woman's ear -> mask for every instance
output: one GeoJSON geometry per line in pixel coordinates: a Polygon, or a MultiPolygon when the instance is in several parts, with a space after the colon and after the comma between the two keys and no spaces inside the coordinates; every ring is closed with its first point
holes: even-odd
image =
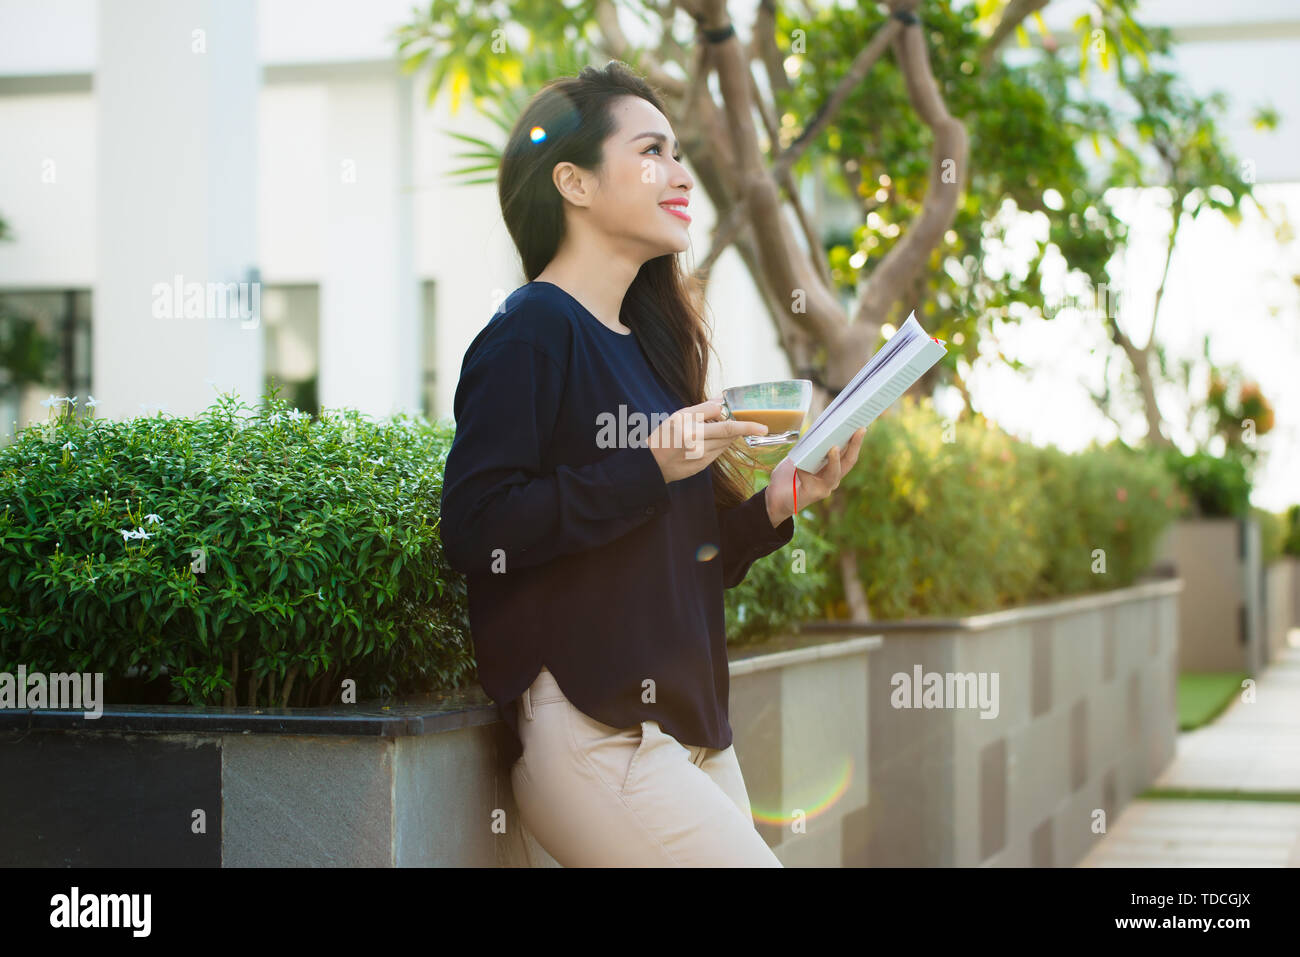
{"type": "Polygon", "coordinates": [[[557,163],[553,170],[553,181],[562,198],[578,206],[586,206],[590,204],[592,192],[585,171],[571,162],[566,161],[557,163]]]}

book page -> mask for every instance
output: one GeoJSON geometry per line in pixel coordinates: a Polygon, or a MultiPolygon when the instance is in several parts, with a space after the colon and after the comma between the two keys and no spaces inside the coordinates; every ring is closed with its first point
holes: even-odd
{"type": "Polygon", "coordinates": [[[917,339],[919,325],[915,321],[913,313],[894,336],[864,365],[845,388],[841,390],[803,436],[796,443],[791,451],[791,455],[813,444],[827,428],[832,427],[832,420],[838,411],[860,387],[893,362],[904,347],[917,339]]]}
{"type": "Polygon", "coordinates": [[[867,426],[897,399],[947,352],[942,341],[927,335],[915,320],[913,314],[900,330],[863,368],[792,448],[788,456],[799,469],[816,471],[823,467],[831,447],[844,445],[859,427],[867,426]]]}

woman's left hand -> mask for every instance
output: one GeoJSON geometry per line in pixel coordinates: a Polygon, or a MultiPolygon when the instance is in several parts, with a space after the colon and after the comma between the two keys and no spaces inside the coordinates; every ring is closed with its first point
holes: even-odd
{"type": "Polygon", "coordinates": [[[866,429],[865,425],[855,432],[845,447],[833,447],[828,454],[827,460],[820,471],[814,473],[796,468],[790,458],[785,458],[775,467],[765,490],[769,517],[774,527],[795,513],[796,503],[805,506],[825,498],[838,487],[842,478],[856,464],[866,429]]]}

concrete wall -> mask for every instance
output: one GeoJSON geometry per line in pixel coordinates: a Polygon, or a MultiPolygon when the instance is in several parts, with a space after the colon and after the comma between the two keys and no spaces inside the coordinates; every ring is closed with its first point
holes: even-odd
{"type": "Polygon", "coordinates": [[[1261,602],[1258,525],[1254,520],[1242,521],[1230,518],[1181,520],[1170,525],[1156,551],[1160,559],[1172,562],[1177,574],[1186,584],[1180,599],[1179,668],[1185,672],[1216,672],[1241,671],[1255,674],[1264,663],[1264,633],[1261,602]]]}
{"type": "Polygon", "coordinates": [[[1276,661],[1292,627],[1300,626],[1300,607],[1296,604],[1300,591],[1300,560],[1292,557],[1283,557],[1266,567],[1263,574],[1264,590],[1265,643],[1266,661],[1276,661]]]}
{"type": "Polygon", "coordinates": [[[1292,571],[1292,612],[1291,627],[1300,627],[1300,558],[1290,557],[1286,560],[1290,564],[1292,571]]]}
{"type": "MultiPolygon", "coordinates": [[[[805,633],[732,652],[731,721],[757,829],[786,866],[1069,866],[1079,861],[1134,794],[1149,786],[1173,757],[1176,731],[1178,580],[1165,581],[960,620],[871,623],[880,633],[805,633]],[[948,701],[937,707],[900,707],[898,681],[924,672],[997,676],[995,709],[948,701]]],[[[501,749],[508,732],[479,688],[388,708],[280,709],[257,715],[200,709],[108,709],[97,723],[63,712],[0,713],[0,864],[37,866],[558,866],[520,823],[501,749]],[[182,839],[169,821],[204,812],[206,833],[182,839]]]]}
{"type": "MultiPolygon", "coordinates": [[[[1178,580],[955,621],[956,627],[829,639],[777,653],[738,650],[732,661],[732,726],[758,830],[786,866],[1069,866],[1080,860],[1132,796],[1149,785],[1173,757],[1176,733],[1178,580]],[[999,674],[997,715],[987,719],[971,708],[894,708],[894,674],[912,675],[917,664],[925,671],[999,674]]],[[[387,742],[335,742],[328,752],[330,788],[319,788],[322,771],[310,748],[288,737],[230,739],[225,758],[227,776],[225,866],[363,862],[413,866],[446,865],[558,866],[517,821],[507,770],[496,766],[497,724],[387,742]]]]}
{"type": "Polygon", "coordinates": [[[1130,798],[1150,784],[1174,756],[1176,732],[1178,581],[1174,579],[1080,599],[1014,610],[1011,614],[964,619],[964,629],[913,630],[886,637],[885,647],[873,657],[869,723],[870,779],[868,862],[876,866],[1069,866],[1081,859],[1101,834],[1093,829],[1113,821],[1130,798]],[[995,718],[983,718],[975,709],[909,710],[891,707],[892,675],[911,672],[919,662],[924,671],[999,674],[1000,710],[995,718]]]}

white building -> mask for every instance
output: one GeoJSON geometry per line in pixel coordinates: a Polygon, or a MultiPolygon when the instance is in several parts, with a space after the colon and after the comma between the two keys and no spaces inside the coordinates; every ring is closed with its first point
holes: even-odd
{"type": "MultiPolygon", "coordinates": [[[[191,415],[232,387],[251,405],[272,374],[304,405],[350,406],[378,416],[401,409],[448,417],[464,349],[504,295],[523,281],[491,184],[463,188],[445,177],[460,164],[451,128],[499,140],[502,133],[468,105],[452,116],[446,89],[432,111],[424,107],[424,77],[406,78],[397,67],[391,30],[412,16],[408,0],[0,0],[0,212],[16,238],[0,245],[0,299],[37,316],[61,345],[58,394],[96,395],[99,415],[128,416],[154,406],[191,415]],[[261,281],[257,323],[230,316],[185,317],[186,284],[237,284],[261,281]]],[[[1209,0],[1151,0],[1138,12],[1141,21],[1175,26],[1186,75],[1198,90],[1223,89],[1234,98],[1234,146],[1254,160],[1261,188],[1300,183],[1300,5],[1288,0],[1227,5],[1209,0]],[[1278,134],[1254,135],[1245,119],[1253,104],[1270,101],[1283,117],[1278,134]]],[[[1049,361],[1071,348],[1045,331],[1002,343],[1041,363],[1046,385],[1009,379],[992,363],[972,389],[982,409],[1025,437],[1061,442],[1062,421],[1077,423],[1079,443],[1108,429],[1081,394],[1066,395],[1049,361]]],[[[722,368],[713,370],[712,387],[782,377],[790,371],[762,305],[734,251],[716,268],[709,301],[722,368]]],[[[1255,283],[1248,280],[1205,288],[1204,276],[1223,273],[1222,235],[1207,227],[1176,265],[1166,309],[1189,314],[1230,304],[1238,319],[1255,283]]],[[[1279,429],[1293,428],[1300,400],[1292,377],[1261,369],[1265,392],[1277,400],[1279,429]]],[[[38,404],[47,391],[29,390],[19,410],[0,410],[0,435],[48,413],[38,404]]],[[[714,218],[702,190],[695,191],[692,259],[704,256],[714,218]]],[[[1249,269],[1277,245],[1237,234],[1233,252],[1249,269]]],[[[1077,0],[1055,0],[1045,12],[1050,25],[1064,28],[1088,5],[1077,0]]],[[[1286,502],[1276,462],[1266,478],[1276,508],[1286,502]]],[[[745,37],[752,4],[731,4],[745,37]]],[[[1298,331],[1288,344],[1292,363],[1300,348],[1298,331]]]]}
{"type": "MultiPolygon", "coordinates": [[[[1,0],[0,16],[0,211],[17,241],[0,244],[0,290],[10,303],[43,316],[46,330],[65,344],[59,394],[95,394],[98,415],[128,416],[158,405],[175,414],[193,414],[232,386],[251,404],[262,391],[264,372],[288,383],[317,383],[321,405],[354,407],[378,416],[401,409],[448,417],[464,350],[506,293],[524,282],[491,185],[459,186],[447,178],[461,144],[442,131],[452,129],[501,140],[502,132],[467,105],[451,116],[447,90],[426,110],[424,83],[399,72],[391,30],[411,16],[408,0],[326,3],[304,0],[63,0],[1,0]],[[260,321],[186,317],[184,299],[167,294],[192,282],[234,284],[261,278],[260,321]]],[[[731,253],[715,272],[716,339],[729,382],[783,377],[789,369],[771,331],[739,336],[763,310],[731,253]]],[[[690,231],[700,257],[714,216],[698,192],[690,231]]],[[[48,415],[35,388],[24,399],[19,424],[48,415]]]]}

